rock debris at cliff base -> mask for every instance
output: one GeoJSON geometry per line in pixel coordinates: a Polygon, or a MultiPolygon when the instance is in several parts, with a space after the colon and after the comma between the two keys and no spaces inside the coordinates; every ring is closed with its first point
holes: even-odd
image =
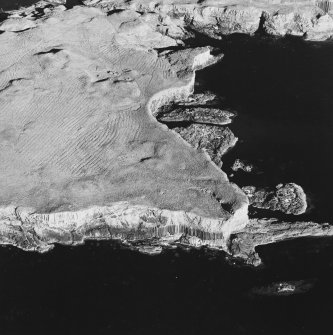
{"type": "MultiPolygon", "coordinates": [[[[257,190],[255,186],[245,189],[247,195],[236,185],[230,182],[223,170],[223,155],[236,144],[237,138],[226,124],[230,124],[237,113],[221,106],[221,99],[211,94],[193,94],[196,70],[222,60],[222,55],[214,56],[210,47],[187,48],[185,42],[197,32],[216,39],[235,33],[254,34],[258,32],[274,35],[295,35],[310,39],[328,39],[333,31],[331,15],[321,8],[307,4],[298,8],[284,5],[278,11],[267,5],[220,5],[207,1],[196,3],[169,3],[94,1],[84,1],[84,6],[65,7],[63,2],[42,1],[31,7],[7,13],[0,25],[0,42],[5,51],[0,58],[0,168],[0,243],[15,245],[23,249],[44,252],[50,250],[55,243],[70,245],[80,244],[89,239],[118,239],[130,244],[143,243],[139,249],[147,253],[161,252],[163,246],[177,243],[198,247],[204,245],[225,251],[256,266],[261,262],[255,251],[256,246],[301,236],[324,236],[332,234],[329,226],[309,222],[287,223],[247,218],[248,205],[298,215],[306,210],[306,197],[301,187],[293,183],[279,186],[275,192],[257,190]],[[177,106],[170,110],[166,106],[177,106]]],[[[240,163],[234,168],[251,172],[252,168],[240,163]]]]}

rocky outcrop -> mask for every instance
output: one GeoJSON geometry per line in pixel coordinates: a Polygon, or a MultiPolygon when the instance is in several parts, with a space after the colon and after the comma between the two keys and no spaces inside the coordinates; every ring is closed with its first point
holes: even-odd
{"type": "Polygon", "coordinates": [[[321,40],[330,38],[333,33],[333,23],[330,11],[327,11],[326,7],[320,5],[323,1],[316,4],[312,1],[298,1],[294,2],[274,1],[275,3],[256,0],[250,2],[240,1],[216,1],[212,0],[198,1],[195,0],[184,3],[181,1],[165,1],[161,2],[141,1],[134,1],[128,2],[109,0],[87,0],[83,2],[89,6],[100,6],[106,10],[110,10],[116,8],[134,8],[141,11],[158,13],[161,18],[161,26],[166,27],[170,25],[172,34],[176,31],[178,37],[184,36],[185,28],[190,28],[214,38],[220,38],[225,35],[236,33],[252,34],[259,32],[280,36],[288,35],[303,36],[306,38],[314,40],[321,40]]]}
{"type": "Polygon", "coordinates": [[[191,94],[184,99],[175,102],[169,105],[163,105],[158,111],[156,115],[157,120],[163,123],[170,123],[170,125],[179,123],[179,122],[204,124],[219,125],[225,125],[231,123],[236,114],[235,112],[227,108],[223,108],[221,98],[217,97],[216,95],[209,92],[191,94]]]}
{"type": "Polygon", "coordinates": [[[285,222],[279,222],[274,219],[252,219],[243,231],[233,235],[231,238],[229,248],[231,253],[234,257],[238,257],[242,259],[247,263],[256,266],[261,265],[261,260],[255,249],[258,246],[276,243],[281,241],[304,237],[325,237],[333,235],[333,227],[329,224],[319,224],[311,222],[295,222],[291,223],[285,222]]]}
{"type": "Polygon", "coordinates": [[[274,211],[280,211],[286,214],[290,214],[297,215],[301,214],[305,212],[307,207],[306,196],[301,186],[293,183],[289,183],[284,185],[282,184],[277,185],[275,191],[268,191],[264,189],[258,189],[253,186],[247,186],[242,188],[247,195],[249,199],[250,205],[257,208],[266,209],[274,211]]]}
{"type": "Polygon", "coordinates": [[[262,296],[286,296],[302,294],[306,293],[314,287],[316,280],[312,279],[306,280],[287,281],[279,282],[274,282],[265,286],[255,287],[250,290],[249,295],[253,297],[262,296]]]}
{"type": "MultiPolygon", "coordinates": [[[[133,10],[145,14],[148,19],[154,22],[157,31],[179,41],[184,40],[192,36],[192,31],[199,32],[211,37],[219,39],[223,36],[235,33],[254,34],[258,32],[278,36],[292,35],[299,36],[312,40],[327,40],[333,35],[333,21],[330,6],[325,5],[325,1],[298,1],[294,2],[274,1],[274,3],[267,1],[254,0],[247,2],[240,0],[231,1],[227,0],[223,1],[207,0],[202,1],[192,0],[184,2],[166,0],[162,1],[138,0],[127,1],[119,0],[86,0],[82,3],[89,7],[97,7],[107,12],[111,12],[115,10],[133,10]]],[[[28,8],[12,12],[12,18],[22,18],[32,20],[45,8],[45,14],[49,15],[55,5],[61,10],[65,9],[65,1],[43,1],[28,8]]],[[[0,26],[0,30],[8,30],[6,26],[0,26]]]]}
{"type": "Polygon", "coordinates": [[[238,172],[236,171],[241,170],[248,173],[253,171],[254,170],[254,166],[253,165],[240,160],[241,159],[236,159],[231,168],[233,171],[238,172]]]}
{"type": "Polygon", "coordinates": [[[285,36],[283,35],[303,36],[307,39],[312,40],[323,40],[331,38],[333,34],[333,19],[331,14],[325,12],[318,7],[307,7],[296,10],[292,10],[289,8],[275,12],[264,12],[263,17],[263,25],[262,27],[263,31],[270,35],[285,36]]]}
{"type": "Polygon", "coordinates": [[[222,156],[231,148],[235,145],[238,139],[234,135],[231,130],[227,127],[221,127],[209,125],[193,124],[187,127],[177,127],[172,129],[179,134],[186,142],[196,149],[204,150],[209,156],[216,165],[220,167],[222,166],[222,156]]]}
{"type": "Polygon", "coordinates": [[[208,93],[209,94],[202,94],[192,95],[182,102],[161,108],[156,116],[157,120],[168,125],[171,129],[177,133],[188,143],[194,148],[205,152],[216,165],[222,167],[222,156],[232,147],[236,144],[237,139],[229,128],[220,126],[231,123],[235,114],[228,110],[217,107],[219,101],[215,96],[208,93]]]}
{"type": "Polygon", "coordinates": [[[174,108],[169,112],[165,112],[158,115],[157,119],[161,122],[165,123],[180,122],[186,122],[207,124],[218,125],[225,125],[231,123],[233,117],[236,115],[230,111],[217,108],[197,107],[193,107],[191,108],[174,108]]]}
{"type": "Polygon", "coordinates": [[[201,217],[192,213],[186,213],[182,211],[173,211],[134,205],[127,203],[116,203],[111,206],[105,207],[94,207],[73,212],[57,212],[46,214],[34,213],[32,209],[8,206],[0,211],[0,243],[14,245],[26,251],[33,251],[46,252],[53,248],[54,244],[75,245],[82,244],[86,240],[97,240],[114,239],[138,246],[135,242],[140,242],[141,250],[147,251],[161,246],[179,242],[197,247],[205,245],[227,251],[226,243],[231,233],[229,223],[225,224],[224,220],[201,217]]]}

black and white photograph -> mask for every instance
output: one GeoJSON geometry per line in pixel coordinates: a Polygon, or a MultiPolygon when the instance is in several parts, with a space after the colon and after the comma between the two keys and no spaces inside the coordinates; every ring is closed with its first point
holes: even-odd
{"type": "Polygon", "coordinates": [[[333,1],[314,0],[0,0],[0,335],[328,335],[333,333],[333,155],[333,1]]]}

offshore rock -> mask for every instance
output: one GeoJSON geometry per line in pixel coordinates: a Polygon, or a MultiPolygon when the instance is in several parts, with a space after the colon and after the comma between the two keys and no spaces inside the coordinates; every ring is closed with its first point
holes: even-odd
{"type": "Polygon", "coordinates": [[[223,127],[211,125],[193,124],[188,127],[179,127],[173,128],[183,139],[196,149],[200,149],[205,151],[216,165],[222,167],[222,156],[231,148],[235,145],[238,139],[237,138],[228,127],[223,127]]]}
{"type": "Polygon", "coordinates": [[[307,207],[306,196],[303,190],[299,185],[293,183],[289,183],[284,185],[282,184],[277,185],[276,190],[272,191],[267,191],[264,189],[257,189],[253,186],[247,186],[242,188],[245,193],[249,197],[250,205],[254,207],[264,209],[268,209],[274,211],[280,211],[286,214],[290,214],[297,215],[301,214],[305,212],[307,207]]]}
{"type": "MultiPolygon", "coordinates": [[[[253,171],[254,167],[252,164],[249,164],[244,162],[239,159],[236,159],[231,168],[232,170],[236,172],[236,171],[241,170],[248,173],[253,171]]],[[[248,190],[251,191],[251,189],[248,190]]]]}
{"type": "Polygon", "coordinates": [[[279,282],[274,282],[268,285],[259,287],[255,287],[250,290],[249,294],[251,297],[264,296],[286,296],[295,295],[306,293],[314,287],[316,280],[312,279],[306,280],[287,281],[279,282]]]}

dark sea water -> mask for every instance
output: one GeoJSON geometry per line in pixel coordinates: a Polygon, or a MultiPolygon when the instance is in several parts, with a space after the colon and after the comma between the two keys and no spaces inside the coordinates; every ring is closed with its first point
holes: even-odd
{"type": "MultiPolygon", "coordinates": [[[[296,218],[300,220],[314,220],[318,222],[332,222],[333,215],[331,211],[333,179],[333,157],[332,153],[333,131],[333,42],[306,42],[301,39],[292,37],[280,39],[263,37],[252,38],[240,35],[233,35],[221,42],[214,44],[222,49],[225,55],[221,63],[197,73],[198,90],[209,89],[226,98],[225,104],[237,112],[238,116],[230,127],[239,140],[234,149],[225,156],[223,169],[231,176],[231,165],[236,158],[250,162],[257,167],[257,173],[250,174],[240,171],[230,178],[241,186],[251,185],[263,187],[274,187],[280,183],[294,182],[302,186],[308,198],[309,208],[307,213],[296,218]]],[[[294,218],[286,216],[286,221],[294,218]]],[[[272,215],[270,212],[263,215],[272,215]]]]}
{"type": "MultiPolygon", "coordinates": [[[[205,250],[166,250],[161,255],[149,256],[123,248],[117,242],[90,242],[83,246],[73,248],[58,246],[51,252],[43,255],[25,252],[11,247],[0,247],[0,335],[38,335],[117,334],[128,335],[151,334],[190,335],[198,334],[249,335],[300,335],[331,334],[333,309],[333,238],[304,238],[257,248],[266,266],[255,268],[233,263],[223,254],[205,250]],[[303,293],[283,296],[270,295],[272,283],[301,281],[312,283],[303,293]]],[[[295,182],[303,186],[312,203],[311,211],[299,218],[332,222],[331,206],[332,168],[331,147],[332,143],[333,73],[333,45],[329,43],[307,43],[298,39],[273,39],[257,37],[232,36],[218,43],[201,39],[194,43],[211,44],[219,48],[226,54],[223,62],[197,73],[197,91],[209,89],[225,97],[227,105],[237,111],[238,116],[230,127],[240,139],[236,147],[226,155],[223,169],[231,174],[230,168],[235,158],[245,159],[256,165],[261,173],[252,175],[237,173],[233,180],[241,185],[274,186],[281,182],[295,182]]],[[[0,8],[14,9],[16,2],[0,0],[0,8]]],[[[259,211],[257,215],[268,214],[259,211]]]]}
{"type": "Polygon", "coordinates": [[[1,275],[0,280],[0,334],[7,334],[163,334],[178,335],[189,334],[277,334],[281,335],[316,334],[330,334],[333,292],[333,240],[309,239],[295,242],[287,242],[260,248],[260,252],[267,266],[260,269],[229,264],[222,255],[202,250],[187,251],[179,249],[165,252],[157,256],[150,256],[123,249],[118,244],[107,242],[99,243],[91,242],[83,246],[71,248],[58,246],[48,254],[42,255],[24,252],[14,248],[0,248],[1,275]],[[315,284],[311,290],[305,293],[292,296],[253,295],[253,288],[267,287],[273,282],[305,279],[313,281],[315,277],[315,284]]]}

